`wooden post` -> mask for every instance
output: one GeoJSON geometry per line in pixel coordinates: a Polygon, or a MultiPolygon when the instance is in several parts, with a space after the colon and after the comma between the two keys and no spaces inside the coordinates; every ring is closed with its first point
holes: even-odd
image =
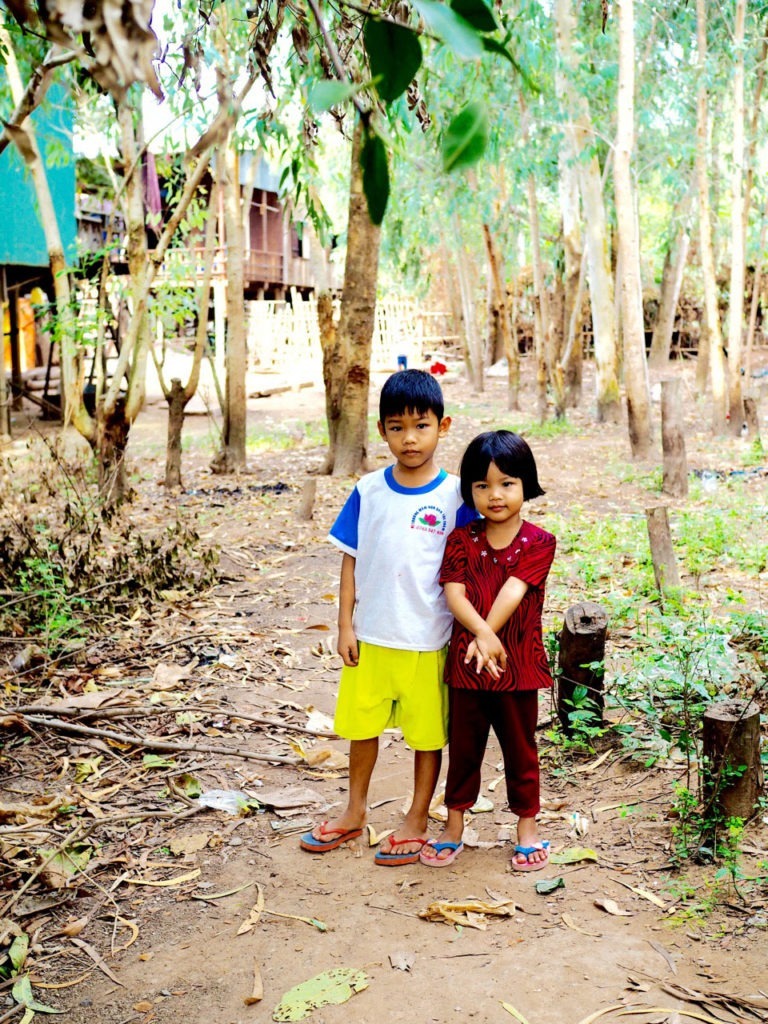
{"type": "Polygon", "coordinates": [[[661,383],[661,407],[663,463],[663,477],[662,492],[674,497],[685,497],[688,492],[688,476],[683,419],[682,404],[680,398],[680,379],[664,379],[661,383]]]}
{"type": "Polygon", "coordinates": [[[754,701],[734,699],[712,705],[705,711],[703,719],[704,795],[707,802],[717,807],[725,818],[736,817],[746,821],[753,815],[764,786],[764,779],[760,756],[760,706],[754,701]]]}
{"type": "Polygon", "coordinates": [[[752,393],[744,395],[743,401],[745,421],[747,429],[747,437],[753,440],[760,441],[760,435],[758,401],[756,395],[752,393]]]}
{"type": "Polygon", "coordinates": [[[301,521],[310,521],[313,517],[313,507],[316,493],[317,481],[317,477],[310,477],[305,480],[302,488],[300,502],[297,512],[297,518],[301,521]]]}
{"type": "Polygon", "coordinates": [[[601,725],[603,720],[604,694],[603,665],[607,630],[607,613],[600,605],[590,602],[582,602],[567,609],[560,637],[556,700],[557,713],[564,731],[568,736],[573,732],[569,716],[576,709],[574,705],[574,691],[578,686],[587,687],[588,709],[593,712],[589,725],[601,725]],[[597,670],[593,667],[597,662],[601,665],[597,670]]]}
{"type": "Polygon", "coordinates": [[[680,587],[680,581],[672,543],[667,510],[667,506],[656,506],[646,509],[647,524],[654,572],[657,588],[661,596],[671,587],[680,587]]]}

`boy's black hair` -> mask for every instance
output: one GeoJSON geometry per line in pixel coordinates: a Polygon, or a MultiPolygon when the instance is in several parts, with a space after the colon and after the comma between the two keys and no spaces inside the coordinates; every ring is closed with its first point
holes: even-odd
{"type": "Polygon", "coordinates": [[[460,468],[461,493],[464,501],[470,508],[475,508],[472,493],[472,483],[486,479],[489,465],[492,461],[501,472],[508,476],[518,478],[522,481],[524,499],[529,500],[545,493],[539,484],[535,460],[530,448],[525,440],[519,435],[507,430],[498,430],[480,434],[470,442],[462,458],[460,468]]]}
{"type": "Polygon", "coordinates": [[[379,419],[383,426],[387,417],[401,415],[408,411],[423,415],[433,410],[440,424],[444,414],[444,401],[442,391],[438,382],[429,372],[416,369],[407,369],[392,374],[383,385],[380,396],[379,407],[379,419]]]}

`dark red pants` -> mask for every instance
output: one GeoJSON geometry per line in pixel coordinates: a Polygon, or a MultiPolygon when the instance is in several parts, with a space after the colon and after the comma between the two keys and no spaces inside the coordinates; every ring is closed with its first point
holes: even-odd
{"type": "Polygon", "coordinates": [[[464,811],[474,805],[480,793],[482,764],[491,727],[499,742],[503,757],[508,798],[510,810],[519,817],[534,817],[540,810],[538,755],[535,734],[538,715],[538,690],[503,692],[464,689],[449,687],[449,763],[446,785],[445,802],[448,809],[464,811]]]}

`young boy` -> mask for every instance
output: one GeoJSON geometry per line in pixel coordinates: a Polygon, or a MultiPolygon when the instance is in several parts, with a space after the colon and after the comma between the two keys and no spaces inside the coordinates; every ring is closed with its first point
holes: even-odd
{"type": "Polygon", "coordinates": [[[400,828],[383,840],[374,858],[378,865],[414,864],[427,840],[428,811],[440,771],[442,751],[447,739],[447,689],[443,682],[443,668],[453,621],[438,579],[447,538],[455,526],[471,521],[477,514],[463,504],[458,479],[436,466],[435,452],[439,439],[447,434],[451,421],[444,413],[443,395],[437,381],[423,370],[403,370],[388,378],[380,394],[378,431],[397,461],[360,479],[331,529],[330,539],[343,553],[339,594],[338,651],[343,661],[334,725],[337,733],[350,741],[348,802],[344,812],[301,836],[301,848],[316,853],[328,852],[361,835],[367,819],[367,793],[378,753],[379,737],[389,727],[399,727],[407,744],[414,750],[414,798],[400,828]]]}

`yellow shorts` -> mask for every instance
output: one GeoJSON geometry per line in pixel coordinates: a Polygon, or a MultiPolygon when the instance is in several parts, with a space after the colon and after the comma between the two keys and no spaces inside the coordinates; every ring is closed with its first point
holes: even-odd
{"type": "Polygon", "coordinates": [[[343,666],[333,726],[338,735],[349,740],[362,740],[380,736],[387,728],[398,727],[407,743],[413,750],[428,751],[441,749],[447,743],[448,689],[442,680],[447,648],[432,652],[421,652],[387,648],[359,642],[359,664],[355,667],[343,666]]]}

